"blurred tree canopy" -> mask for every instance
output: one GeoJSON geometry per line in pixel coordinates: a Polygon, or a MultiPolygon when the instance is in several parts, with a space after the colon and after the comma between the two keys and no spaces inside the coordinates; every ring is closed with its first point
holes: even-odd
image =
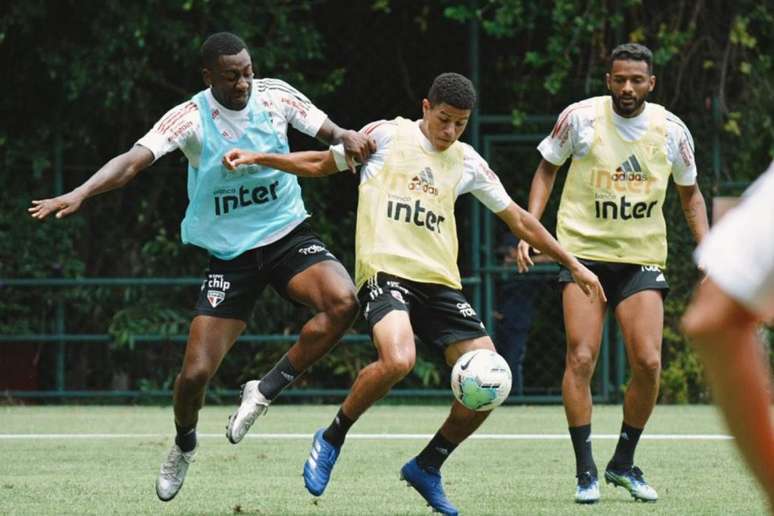
{"type": "MultiPolygon", "coordinates": [[[[497,131],[547,132],[550,127],[530,127],[525,115],[556,114],[573,101],[603,93],[607,56],[616,43],[641,41],[654,51],[657,88],[651,98],[684,119],[694,135],[702,189],[708,197],[726,180],[751,181],[774,157],[773,6],[762,2],[556,0],[552,2],[514,0],[442,1],[420,0],[262,0],[251,2],[196,0],[153,0],[88,2],[31,0],[0,5],[0,63],[8,73],[0,100],[0,185],[5,193],[0,200],[0,277],[200,276],[207,262],[203,252],[179,243],[179,224],[186,206],[185,163],[180,152],[163,158],[125,188],[87,201],[79,213],[64,220],[33,221],[26,213],[31,201],[77,187],[111,157],[128,149],[169,109],[203,88],[197,52],[206,35],[223,29],[238,33],[249,45],[258,76],[280,77],[300,89],[341,126],[357,128],[374,119],[421,115],[420,102],[434,76],[442,72],[479,73],[480,112],[510,115],[514,123],[497,131]],[[471,24],[480,26],[479,52],[471,55],[471,24]],[[715,148],[722,151],[722,161],[712,161],[715,148]],[[64,171],[62,184],[57,184],[55,169],[64,171]]],[[[196,293],[192,288],[95,288],[61,291],[4,287],[0,303],[0,334],[52,332],[54,300],[65,299],[69,332],[115,334],[117,350],[69,347],[70,386],[84,388],[109,385],[113,369],[128,372],[134,386],[167,387],[179,361],[179,345],[129,348],[132,333],[185,333],[196,293]],[[150,372],[149,363],[165,364],[150,372]]],[[[343,174],[326,181],[304,181],[304,195],[316,229],[351,270],[353,262],[355,179],[343,174]]],[[[670,224],[670,270],[675,294],[668,303],[666,341],[674,343],[674,363],[691,363],[675,325],[695,276],[690,260],[691,237],[684,223],[670,224]]],[[[308,315],[266,292],[249,326],[252,332],[295,333],[308,315]]],[[[328,374],[315,385],[344,386],[373,351],[351,346],[331,354],[321,366],[328,374]]],[[[228,385],[257,372],[285,349],[249,349],[227,360],[220,378],[228,385]]],[[[525,161],[498,161],[494,167],[518,203],[523,203],[539,155],[532,150],[525,161]]],[[[413,381],[418,385],[436,384],[441,376],[422,362],[413,381]]],[[[320,148],[317,142],[292,134],[291,148],[320,148]]],[[[688,380],[700,385],[699,371],[687,380],[678,376],[673,391],[688,380]]],[[[43,347],[42,369],[50,365],[51,353],[43,347]]],[[[680,392],[670,395],[677,400],[702,394],[680,392]]],[[[682,219],[673,201],[667,216],[682,219]]]]}

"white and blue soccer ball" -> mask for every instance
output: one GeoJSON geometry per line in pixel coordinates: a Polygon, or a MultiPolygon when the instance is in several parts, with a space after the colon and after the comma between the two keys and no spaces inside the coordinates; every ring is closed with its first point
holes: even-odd
{"type": "Polygon", "coordinates": [[[467,408],[477,411],[489,411],[500,405],[509,395],[512,382],[512,373],[505,359],[496,352],[483,349],[468,351],[458,359],[453,368],[451,376],[451,387],[455,398],[467,408]]]}

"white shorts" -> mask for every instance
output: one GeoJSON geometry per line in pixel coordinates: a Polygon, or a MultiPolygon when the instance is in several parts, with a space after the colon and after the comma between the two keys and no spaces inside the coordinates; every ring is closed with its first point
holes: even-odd
{"type": "Polygon", "coordinates": [[[724,292],[754,313],[766,320],[771,320],[774,315],[774,162],[769,168],[743,195],[742,203],[730,210],[710,232],[696,251],[695,260],[704,268],[708,275],[724,292]]]}

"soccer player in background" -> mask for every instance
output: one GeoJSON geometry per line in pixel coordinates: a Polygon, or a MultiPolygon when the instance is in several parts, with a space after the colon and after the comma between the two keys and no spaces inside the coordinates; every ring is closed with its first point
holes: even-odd
{"type": "MultiPolygon", "coordinates": [[[[608,299],[589,303],[566,269],[560,271],[564,318],[567,341],[566,363],[562,386],[564,406],[576,459],[576,503],[593,503],[599,500],[598,470],[592,456],[591,437],[592,398],[590,384],[598,356],[606,309],[611,308],[623,333],[631,374],[624,398],[622,427],[615,451],[605,470],[606,482],[626,488],[636,500],[657,501],[657,494],[634,463],[635,447],[656,403],[659,386],[663,324],[663,299],[669,289],[663,270],[667,256],[666,226],[662,210],[670,175],[676,184],[685,218],[697,243],[708,230],[705,201],[697,185],[692,136],[680,119],[659,105],[645,101],[655,86],[650,49],[638,44],[622,44],[612,51],[606,82],[611,95],[591,98],[573,104],[562,112],[551,134],[537,147],[542,156],[531,185],[527,210],[538,219],[542,216],[560,166],[572,155],[572,162],[563,189],[557,220],[557,237],[561,245],[599,276],[608,299]]],[[[528,242],[520,242],[517,259],[521,271],[532,265],[528,242]]]]}
{"type": "Polygon", "coordinates": [[[713,397],[720,407],[744,457],[769,498],[770,507],[774,512],[774,428],[771,415],[771,373],[759,332],[762,323],[774,324],[774,189],[774,162],[767,172],[754,183],[743,196],[742,203],[724,216],[697,249],[696,259],[707,275],[707,279],[701,283],[682,321],[685,333],[692,341],[704,364],[712,389],[713,397]]]}
{"type": "Polygon", "coordinates": [[[179,492],[197,449],[196,426],[208,383],[244,328],[259,294],[269,284],[287,300],[313,308],[317,314],[304,325],[297,340],[275,366],[259,381],[250,382],[243,387],[240,418],[231,417],[226,435],[233,444],[240,441],[254,419],[297,376],[332,348],[351,324],[358,310],[354,287],[347,271],[306,224],[307,215],[296,178],[277,171],[229,173],[220,162],[225,151],[235,146],[275,153],[288,153],[287,125],[330,144],[342,142],[347,151],[363,161],[370,155],[372,142],[356,131],[342,130],[292,86],[278,79],[255,79],[250,55],[244,41],[231,33],[212,34],[201,47],[203,78],[207,88],[165,114],[131,149],[109,161],[81,186],[56,198],[32,201],[31,216],[41,220],[55,212],[57,219],[74,213],[88,197],[123,186],[160,157],[179,148],[188,160],[188,189],[189,203],[181,229],[182,242],[199,246],[210,253],[209,267],[200,291],[180,373],[174,384],[175,442],[161,467],[155,490],[160,500],[169,501],[179,492]]]}
{"type": "MultiPolygon", "coordinates": [[[[471,146],[458,141],[465,128],[477,97],[472,82],[459,74],[447,73],[437,76],[422,104],[423,118],[416,121],[401,118],[372,122],[363,131],[375,140],[377,149],[361,168],[356,233],[356,282],[363,311],[379,358],[361,370],[331,425],[315,432],[311,454],[304,467],[305,486],[316,497],[324,492],[350,426],[370,407],[411,371],[415,362],[415,335],[442,352],[450,366],[465,352],[475,349],[495,349],[479,317],[462,294],[457,260],[458,246],[454,207],[456,197],[469,191],[505,222],[512,232],[564,264],[586,296],[605,299],[597,277],[561,248],[540,223],[511,200],[495,173],[471,146]]],[[[457,508],[445,497],[439,469],[455,448],[478,428],[490,413],[473,411],[454,400],[449,416],[427,446],[401,469],[401,475],[438,512],[457,515],[457,508]]],[[[347,168],[347,161],[341,145],[328,152],[309,152],[275,155],[234,150],[224,155],[224,163],[239,172],[239,165],[259,164],[305,176],[325,176],[347,168]]]]}

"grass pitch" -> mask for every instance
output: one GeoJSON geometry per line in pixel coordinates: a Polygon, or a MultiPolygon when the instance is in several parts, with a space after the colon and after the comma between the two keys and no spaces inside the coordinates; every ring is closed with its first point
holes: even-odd
{"type": "MultiPolygon", "coordinates": [[[[236,446],[227,443],[222,431],[232,407],[204,407],[199,426],[200,450],[179,495],[167,504],[157,500],[153,486],[159,467],[172,441],[172,412],[170,407],[96,407],[90,406],[0,407],[0,514],[132,514],[387,515],[426,515],[430,512],[419,495],[398,480],[399,468],[426,444],[428,437],[405,434],[434,434],[449,410],[441,406],[375,406],[352,428],[325,495],[317,499],[306,493],[301,474],[315,428],[327,425],[338,409],[333,406],[303,405],[271,406],[267,417],[259,419],[248,438],[236,446]],[[256,438],[255,434],[282,434],[256,438]]],[[[744,468],[731,440],[654,437],[726,434],[726,430],[712,406],[657,406],[635,458],[661,497],[655,505],[633,501],[623,489],[602,485],[602,502],[590,507],[574,504],[574,459],[562,407],[500,407],[477,433],[481,438],[467,441],[455,451],[442,469],[447,493],[464,515],[552,515],[575,514],[614,515],[728,515],[767,514],[762,494],[744,468]],[[520,438],[503,439],[506,434],[520,434],[520,438]]],[[[621,407],[596,406],[593,419],[595,457],[601,472],[612,454],[621,418],[621,407]]]]}

